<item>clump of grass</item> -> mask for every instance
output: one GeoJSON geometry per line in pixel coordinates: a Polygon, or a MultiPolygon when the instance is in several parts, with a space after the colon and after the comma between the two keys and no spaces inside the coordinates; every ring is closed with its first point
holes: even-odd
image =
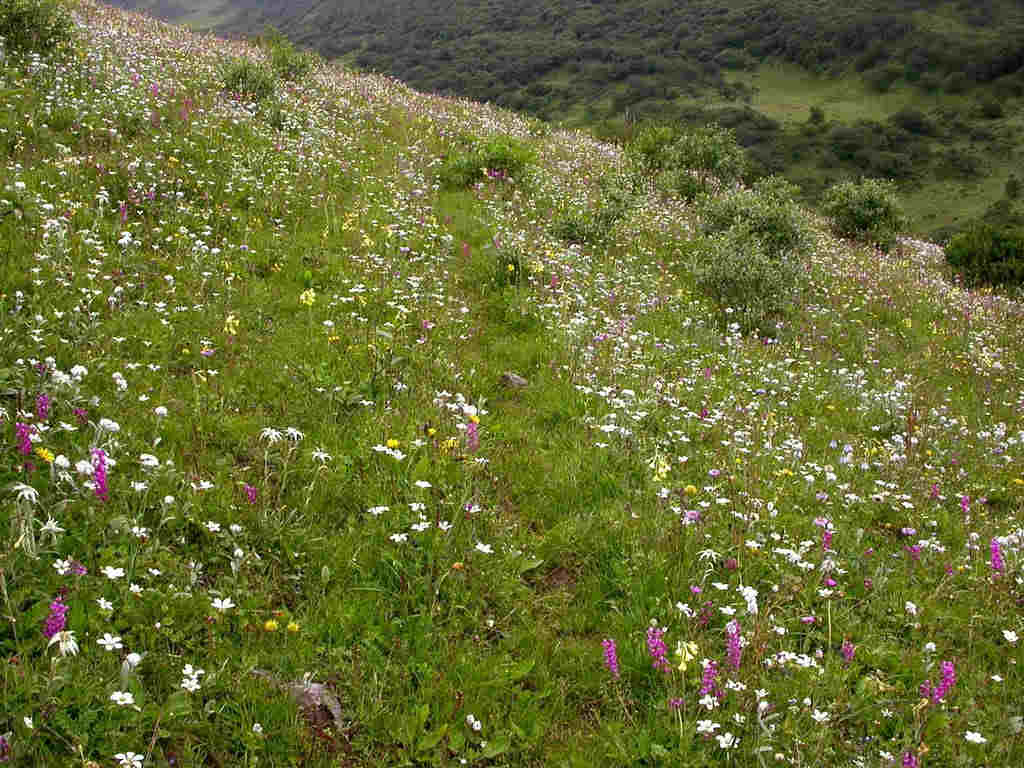
{"type": "Polygon", "coordinates": [[[309,75],[319,63],[319,57],[313,52],[297,49],[294,44],[278,31],[270,29],[265,36],[267,46],[269,50],[269,60],[271,68],[281,80],[296,82],[301,81],[309,75]]]}
{"type": "Polygon", "coordinates": [[[265,65],[249,58],[233,58],[226,61],[221,65],[220,72],[221,80],[224,90],[231,94],[260,103],[274,95],[276,88],[276,79],[272,70],[265,65]]]}
{"type": "Polygon", "coordinates": [[[507,136],[495,136],[485,139],[472,139],[462,142],[462,146],[451,153],[440,170],[438,176],[443,187],[447,189],[461,189],[472,185],[486,178],[502,180],[521,180],[529,167],[535,162],[536,156],[527,144],[513,137],[507,136]]]}

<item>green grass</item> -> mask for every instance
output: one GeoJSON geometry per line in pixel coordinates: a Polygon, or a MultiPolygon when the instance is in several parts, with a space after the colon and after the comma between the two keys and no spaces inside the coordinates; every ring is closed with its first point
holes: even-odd
{"type": "Polygon", "coordinates": [[[630,208],[597,245],[569,245],[550,234],[557,213],[602,205],[602,182],[625,165],[619,148],[496,108],[419,93],[389,79],[325,65],[252,107],[222,91],[221,66],[232,57],[263,58],[266,50],[191,33],[83,0],[76,47],[40,64],[10,53],[0,63],[0,281],[0,649],[0,756],[15,765],[132,766],[128,751],[149,766],[476,766],[717,765],[889,766],[911,752],[925,765],[1018,765],[1024,755],[1020,718],[1021,617],[1021,305],[1007,297],[962,289],[930,247],[904,242],[887,255],[835,240],[815,221],[804,292],[767,338],[745,336],[694,286],[699,210],[641,183],[630,208]],[[466,188],[441,188],[440,169],[469,139],[518,142],[535,160],[521,179],[479,178],[466,188]],[[941,661],[953,662],[958,679],[943,700],[921,704],[920,685],[939,682],[941,661]],[[701,695],[701,659],[718,663],[720,698],[701,695]],[[617,644],[618,676],[606,666],[603,640],[617,644]],[[661,630],[670,669],[651,666],[661,630]],[[739,658],[727,650],[731,619],[743,642],[739,658]],[[675,649],[684,641],[698,648],[684,670],[675,649]],[[1001,572],[992,567],[991,540],[1000,541],[1001,572]]]}
{"type": "MultiPolygon", "coordinates": [[[[819,107],[824,111],[826,119],[847,123],[862,119],[885,122],[889,116],[907,106],[926,111],[960,102],[943,94],[929,94],[901,80],[885,93],[874,92],[855,72],[836,77],[821,77],[791,63],[774,62],[760,67],[756,71],[731,73],[726,79],[754,88],[750,106],[771,118],[785,124],[799,124],[807,121],[811,107],[819,107]]],[[[728,103],[720,100],[705,103],[706,106],[723,107],[728,103]]]]}

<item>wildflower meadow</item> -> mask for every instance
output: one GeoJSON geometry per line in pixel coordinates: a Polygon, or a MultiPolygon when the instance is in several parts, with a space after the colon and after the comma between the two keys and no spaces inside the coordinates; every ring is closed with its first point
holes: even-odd
{"type": "Polygon", "coordinates": [[[1015,766],[1024,764],[1024,555],[1023,303],[1012,295],[964,286],[935,246],[903,237],[886,250],[832,235],[827,222],[788,203],[781,210],[803,229],[783,244],[795,260],[758,245],[764,287],[791,287],[757,308],[742,307],[708,254],[747,241],[769,217],[723,235],[706,230],[714,214],[728,227],[756,194],[702,172],[689,201],[645,176],[622,148],[486,105],[415,92],[398,81],[247,42],[219,40],[86,0],[66,2],[66,37],[42,48],[3,41],[0,63],[0,764],[116,768],[171,766],[1015,766]]]}

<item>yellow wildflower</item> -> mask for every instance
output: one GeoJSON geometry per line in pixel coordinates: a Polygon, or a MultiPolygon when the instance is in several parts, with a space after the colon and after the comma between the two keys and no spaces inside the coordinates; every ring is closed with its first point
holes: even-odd
{"type": "Polygon", "coordinates": [[[35,453],[36,453],[38,457],[48,464],[52,464],[54,458],[54,454],[46,448],[40,446],[35,449],[35,453]]]}
{"type": "Polygon", "coordinates": [[[297,633],[300,628],[298,623],[293,620],[288,623],[287,627],[287,631],[291,633],[297,633]]]}
{"type": "Polygon", "coordinates": [[[696,659],[699,652],[699,649],[696,643],[691,642],[681,642],[677,643],[676,655],[680,657],[680,662],[678,667],[679,671],[685,673],[687,667],[690,662],[696,659]]]}
{"type": "Polygon", "coordinates": [[[268,632],[274,632],[279,628],[278,622],[274,619],[268,619],[264,624],[264,630],[268,632]]]}

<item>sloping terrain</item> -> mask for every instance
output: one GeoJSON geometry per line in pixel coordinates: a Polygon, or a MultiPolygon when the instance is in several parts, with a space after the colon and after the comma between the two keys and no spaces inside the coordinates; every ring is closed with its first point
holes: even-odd
{"type": "Polygon", "coordinates": [[[5,50],[0,63],[0,450],[0,652],[5,661],[0,716],[0,756],[17,765],[185,766],[272,765],[791,765],[795,766],[1018,765],[1024,760],[1021,701],[1024,389],[1020,303],[960,286],[933,245],[906,239],[890,255],[833,238],[818,220],[806,262],[807,289],[767,335],[748,335],[695,288],[693,248],[703,225],[694,208],[647,185],[599,245],[570,244],[552,233],[559,216],[600,206],[605,182],[626,165],[619,147],[491,106],[421,93],[394,79],[324,65],[259,101],[224,88],[225,71],[242,61],[263,62],[267,50],[192,32],[84,0],[74,6],[76,43],[48,57],[5,50]],[[528,148],[533,160],[515,176],[490,167],[464,189],[442,185],[443,170],[475,144],[528,148]]]}
{"type": "Polygon", "coordinates": [[[695,125],[715,120],[734,128],[754,159],[753,174],[782,173],[802,187],[809,202],[817,202],[824,189],[835,180],[865,176],[896,179],[908,201],[915,231],[940,239],[980,218],[999,226],[1024,224],[1017,194],[1022,125],[1016,116],[1024,89],[1024,15],[1019,4],[1008,0],[969,2],[926,0],[827,2],[823,0],[703,0],[685,3],[650,0],[623,2],[505,2],[414,0],[255,3],[220,0],[175,5],[161,0],[121,0],[121,6],[148,9],[168,18],[235,35],[261,34],[269,23],[302,44],[362,68],[394,75],[418,88],[488,101],[618,138],[630,135],[632,120],[651,118],[695,125]]]}

